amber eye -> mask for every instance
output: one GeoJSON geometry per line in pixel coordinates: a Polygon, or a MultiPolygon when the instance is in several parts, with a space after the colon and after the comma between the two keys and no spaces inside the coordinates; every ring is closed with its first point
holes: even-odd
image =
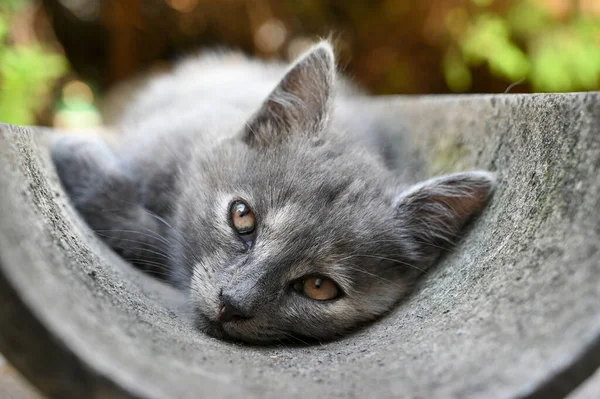
{"type": "Polygon", "coordinates": [[[337,285],[330,279],[322,277],[308,277],[295,283],[294,288],[308,297],[315,300],[324,301],[334,299],[339,295],[339,291],[337,285]]]}
{"type": "Polygon", "coordinates": [[[231,214],[232,222],[234,227],[240,235],[250,234],[254,231],[255,227],[255,217],[254,213],[246,203],[240,200],[233,202],[230,210],[231,214]]]}

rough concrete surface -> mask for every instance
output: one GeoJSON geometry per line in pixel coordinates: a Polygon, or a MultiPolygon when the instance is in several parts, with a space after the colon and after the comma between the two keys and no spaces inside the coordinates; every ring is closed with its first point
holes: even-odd
{"type": "Polygon", "coordinates": [[[48,130],[0,126],[0,352],[42,392],[51,397],[171,398],[290,397],[513,398],[563,398],[594,373],[600,360],[600,93],[554,95],[518,95],[368,99],[357,103],[358,112],[373,114],[403,146],[400,152],[407,176],[420,177],[473,168],[496,170],[500,186],[488,208],[471,226],[461,243],[420,283],[415,293],[388,316],[342,340],[309,347],[274,346],[256,347],[221,342],[196,332],[179,312],[182,301],[180,294],[137,272],[108,251],[73,212],[59,186],[47,154],[48,130]]]}

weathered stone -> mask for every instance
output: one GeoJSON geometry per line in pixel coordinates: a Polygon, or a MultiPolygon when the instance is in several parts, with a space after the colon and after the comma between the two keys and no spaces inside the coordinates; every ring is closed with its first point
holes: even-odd
{"type": "Polygon", "coordinates": [[[75,215],[58,184],[47,154],[48,130],[1,126],[0,136],[0,350],[41,391],[53,397],[169,398],[228,397],[325,397],[488,398],[555,398],[564,397],[594,372],[600,361],[600,97],[598,93],[580,94],[402,98],[383,98],[357,103],[357,112],[378,115],[381,126],[397,137],[406,176],[417,178],[463,169],[478,168],[497,170],[500,185],[488,209],[475,221],[460,244],[421,283],[414,294],[387,317],[342,340],[311,347],[252,347],[221,342],[196,332],[179,313],[183,299],[177,292],[137,272],[110,253],[75,215]]]}

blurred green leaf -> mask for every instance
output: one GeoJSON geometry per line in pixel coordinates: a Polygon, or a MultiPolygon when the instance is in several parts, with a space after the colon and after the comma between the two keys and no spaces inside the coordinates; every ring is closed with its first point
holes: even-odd
{"type": "Polygon", "coordinates": [[[29,1],[27,0],[0,0],[0,9],[16,10],[20,7],[24,6],[29,1]]]}
{"type": "Polygon", "coordinates": [[[28,0],[0,0],[0,121],[15,124],[34,124],[36,120],[36,115],[47,103],[50,92],[55,81],[66,73],[68,69],[66,59],[61,55],[53,52],[38,43],[18,44],[11,43],[9,36],[12,22],[20,7],[26,4],[28,0]]]}
{"type": "Polygon", "coordinates": [[[500,18],[491,14],[482,14],[475,19],[462,38],[459,44],[464,55],[470,64],[479,64],[485,61],[496,51],[500,48],[505,46],[509,33],[508,29],[504,21],[500,18]]]}
{"type": "Polygon", "coordinates": [[[64,74],[67,70],[66,60],[61,55],[50,53],[39,45],[32,46],[19,46],[11,48],[0,48],[0,79],[2,83],[0,90],[0,121],[16,124],[35,124],[35,115],[45,104],[53,82],[64,74]]]}
{"type": "Polygon", "coordinates": [[[2,47],[2,43],[4,40],[8,32],[8,18],[0,14],[0,48],[2,47]]]}
{"type": "Polygon", "coordinates": [[[508,10],[506,17],[507,24],[513,33],[520,36],[526,37],[540,33],[556,24],[549,12],[538,2],[531,0],[525,0],[521,1],[516,1],[514,5],[508,10]]]}
{"type": "Polygon", "coordinates": [[[582,90],[592,90],[598,87],[600,80],[600,47],[595,39],[589,36],[587,31],[566,27],[554,31],[546,35],[540,35],[533,43],[532,56],[533,70],[531,76],[532,85],[536,91],[553,92],[558,92],[582,90]]]}
{"type": "Polygon", "coordinates": [[[447,52],[443,63],[443,67],[445,79],[448,86],[453,92],[466,92],[471,88],[472,80],[471,73],[466,64],[459,53],[451,50],[447,52]]]}
{"type": "Polygon", "coordinates": [[[530,68],[530,64],[525,54],[515,43],[511,41],[509,28],[506,22],[499,17],[491,14],[482,14],[477,17],[471,27],[467,30],[460,43],[459,43],[464,57],[467,62],[472,65],[479,65],[484,62],[487,62],[492,73],[510,80],[517,80],[526,76],[530,68]]]}
{"type": "MultiPolygon", "coordinates": [[[[498,14],[489,10],[477,11],[469,15],[465,31],[456,38],[460,53],[460,57],[451,51],[447,52],[444,62],[444,72],[447,84],[454,91],[464,91],[468,86],[468,68],[486,64],[493,75],[512,81],[525,78],[532,86],[535,91],[559,91],[592,90],[597,89],[600,84],[600,17],[593,15],[574,14],[566,20],[553,15],[542,2],[531,0],[515,1],[505,14],[498,14]]],[[[459,30],[447,24],[448,30],[453,33],[459,30]]],[[[473,1],[478,5],[485,6],[486,2],[473,1]]]]}

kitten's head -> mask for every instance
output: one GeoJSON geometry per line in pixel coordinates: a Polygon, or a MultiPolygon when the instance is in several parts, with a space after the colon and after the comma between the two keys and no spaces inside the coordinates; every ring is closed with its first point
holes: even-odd
{"type": "Polygon", "coordinates": [[[377,155],[369,153],[334,130],[330,124],[335,73],[334,58],[330,46],[323,42],[294,64],[238,137],[222,142],[206,154],[193,160],[190,173],[184,174],[195,178],[181,182],[182,194],[176,217],[177,227],[185,239],[180,248],[181,262],[191,269],[190,297],[200,328],[212,335],[254,342],[266,342],[295,337],[326,339],[337,336],[388,311],[407,291],[414,278],[434,260],[441,250],[453,242],[468,219],[482,208],[493,186],[493,176],[484,172],[463,173],[431,180],[406,190],[401,190],[393,172],[386,169],[377,155]]]}

